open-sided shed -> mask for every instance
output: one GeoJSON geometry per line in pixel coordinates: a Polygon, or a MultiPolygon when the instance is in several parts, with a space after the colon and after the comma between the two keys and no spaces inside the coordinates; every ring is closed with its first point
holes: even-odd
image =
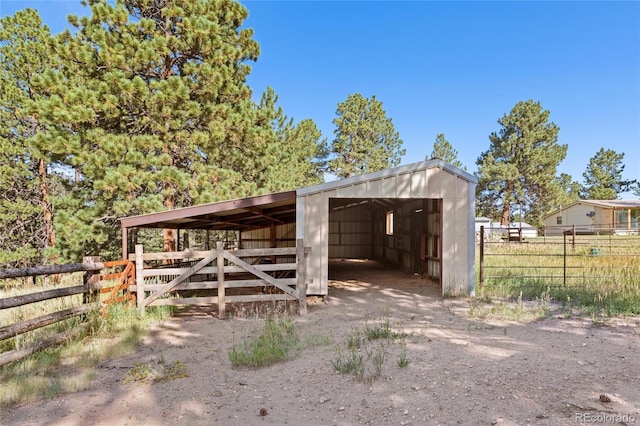
{"type": "Polygon", "coordinates": [[[253,249],[295,247],[298,240],[311,249],[304,266],[308,282],[307,295],[328,295],[329,258],[361,258],[374,259],[404,271],[428,276],[440,283],[442,295],[469,295],[474,293],[474,260],[475,186],[477,182],[475,177],[438,159],[421,162],[286,192],[195,206],[122,219],[124,255],[130,253],[129,230],[133,228],[173,228],[183,232],[192,229],[219,230],[234,230],[238,232],[237,249],[253,249]]]}

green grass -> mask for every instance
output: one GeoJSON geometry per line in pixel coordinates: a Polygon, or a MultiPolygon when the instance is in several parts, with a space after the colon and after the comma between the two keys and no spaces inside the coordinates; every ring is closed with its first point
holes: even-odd
{"type": "Polygon", "coordinates": [[[516,301],[510,303],[501,302],[495,303],[487,298],[476,299],[469,310],[469,315],[479,318],[487,318],[520,322],[528,322],[544,318],[551,314],[550,301],[547,291],[542,296],[531,302],[525,303],[521,294],[516,301]]]}
{"type": "Polygon", "coordinates": [[[545,293],[550,300],[563,304],[566,311],[574,311],[593,316],[640,315],[640,237],[617,236],[578,236],[574,245],[569,240],[566,249],[566,279],[562,278],[565,268],[564,248],[562,244],[562,237],[548,237],[544,241],[540,237],[528,244],[493,243],[485,246],[485,284],[477,293],[480,298],[504,298],[514,300],[520,296],[526,300],[534,300],[545,293]],[[592,248],[597,248],[601,254],[595,256],[592,248]]]}
{"type": "Polygon", "coordinates": [[[395,349],[394,344],[400,338],[400,352],[396,361],[397,366],[401,368],[407,367],[410,363],[407,353],[405,339],[406,333],[394,331],[391,326],[390,319],[387,317],[373,324],[366,322],[362,328],[353,327],[345,339],[344,343],[336,348],[337,355],[331,362],[334,369],[341,374],[350,375],[357,381],[372,381],[380,377],[383,371],[385,362],[395,349]]]}
{"type": "MultiPolygon", "coordinates": [[[[146,317],[141,317],[136,309],[125,305],[112,305],[108,311],[109,315],[104,317],[97,312],[92,312],[87,315],[88,326],[83,333],[61,345],[40,351],[22,360],[0,367],[0,407],[5,407],[42,398],[52,398],[60,394],[74,392],[87,388],[95,378],[95,368],[106,360],[132,353],[137,349],[145,332],[146,324],[165,319],[171,315],[172,311],[169,307],[148,308],[146,317]]],[[[71,324],[55,326],[61,329],[71,324]]],[[[32,338],[27,338],[24,343],[29,343],[32,338]]]]}
{"type": "Polygon", "coordinates": [[[186,364],[179,360],[177,360],[170,364],[166,364],[163,359],[160,363],[162,370],[160,371],[154,368],[152,363],[135,363],[133,367],[126,373],[122,381],[123,384],[136,383],[142,383],[159,382],[189,377],[188,369],[186,364]]]}
{"type": "Polygon", "coordinates": [[[299,343],[299,339],[295,331],[294,324],[290,317],[286,316],[279,318],[269,315],[266,319],[264,327],[258,336],[233,345],[228,354],[229,359],[233,367],[237,368],[242,367],[258,368],[263,367],[287,360],[291,357],[295,356],[300,348],[299,343]]]}

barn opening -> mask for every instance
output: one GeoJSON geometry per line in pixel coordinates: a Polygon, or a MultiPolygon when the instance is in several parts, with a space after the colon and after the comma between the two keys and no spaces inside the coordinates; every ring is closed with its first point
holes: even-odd
{"type": "Polygon", "coordinates": [[[374,260],[388,268],[405,274],[410,273],[422,276],[441,289],[442,219],[442,199],[357,198],[329,198],[328,250],[329,262],[329,279],[339,274],[343,266],[337,262],[347,260],[374,260]]]}

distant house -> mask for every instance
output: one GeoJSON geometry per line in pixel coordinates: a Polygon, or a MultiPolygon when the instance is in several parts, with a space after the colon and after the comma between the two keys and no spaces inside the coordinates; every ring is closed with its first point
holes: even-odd
{"type": "Polygon", "coordinates": [[[475,230],[476,234],[480,232],[482,226],[486,227],[485,228],[485,229],[490,228],[492,227],[492,223],[490,218],[484,217],[480,216],[482,217],[476,217],[475,220],[475,230]]]}
{"type": "Polygon", "coordinates": [[[566,231],[581,233],[639,234],[640,200],[579,200],[569,205],[544,216],[546,235],[559,235],[566,231]]]}
{"type": "Polygon", "coordinates": [[[502,237],[507,238],[510,233],[509,229],[514,230],[514,229],[518,230],[518,239],[534,238],[538,236],[538,229],[527,223],[518,221],[510,223],[508,226],[501,225],[499,221],[493,222],[487,217],[480,216],[475,218],[475,229],[476,235],[479,235],[482,225],[485,229],[485,236],[490,238],[494,237],[497,238],[502,237]]]}

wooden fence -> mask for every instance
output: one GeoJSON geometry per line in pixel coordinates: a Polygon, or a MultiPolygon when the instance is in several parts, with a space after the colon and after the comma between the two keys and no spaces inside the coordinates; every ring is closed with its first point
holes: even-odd
{"type": "MultiPolygon", "coordinates": [[[[82,302],[76,306],[43,315],[0,327],[0,342],[43,327],[76,317],[84,317],[92,310],[100,309],[103,314],[109,304],[127,301],[134,302],[134,295],[128,291],[129,287],[135,283],[135,268],[132,262],[126,260],[101,263],[97,257],[89,257],[80,264],[57,265],[19,269],[0,270],[0,279],[18,278],[30,276],[70,273],[84,271],[82,284],[65,287],[60,287],[13,297],[0,299],[0,310],[23,307],[50,300],[79,294],[83,295],[82,302]],[[110,270],[107,274],[100,274],[104,270],[110,270]]],[[[25,348],[18,348],[0,353],[0,366],[23,358],[37,351],[61,343],[80,332],[85,327],[81,326],[47,337],[25,348]]]]}
{"type": "MultiPolygon", "coordinates": [[[[137,245],[135,254],[131,255],[130,259],[103,263],[96,257],[88,258],[81,264],[76,264],[5,270],[0,270],[0,279],[69,273],[85,271],[81,284],[55,288],[7,298],[0,298],[0,310],[6,310],[64,297],[83,294],[82,302],[75,306],[6,325],[0,323],[0,342],[75,317],[84,317],[91,311],[100,309],[103,314],[110,303],[134,302],[143,313],[145,306],[217,304],[220,319],[226,317],[226,303],[281,301],[298,301],[300,314],[306,314],[306,285],[305,258],[311,250],[303,247],[302,240],[298,240],[297,247],[241,250],[224,250],[222,241],[218,243],[215,251],[192,251],[161,253],[144,253],[141,245],[137,245]]],[[[37,351],[63,342],[82,331],[86,322],[75,328],[46,337],[27,347],[10,350],[0,353],[0,366],[23,358],[37,351]]]]}
{"type": "Polygon", "coordinates": [[[225,250],[222,242],[218,242],[215,251],[194,251],[151,253],[144,253],[142,245],[136,245],[135,253],[128,258],[136,263],[136,285],[129,290],[136,293],[138,307],[143,313],[146,306],[169,305],[188,305],[217,304],[219,318],[226,318],[226,303],[232,303],[297,300],[299,304],[299,314],[306,314],[306,287],[305,258],[310,252],[310,248],[303,248],[302,240],[297,240],[297,247],[283,248],[225,250]]]}

